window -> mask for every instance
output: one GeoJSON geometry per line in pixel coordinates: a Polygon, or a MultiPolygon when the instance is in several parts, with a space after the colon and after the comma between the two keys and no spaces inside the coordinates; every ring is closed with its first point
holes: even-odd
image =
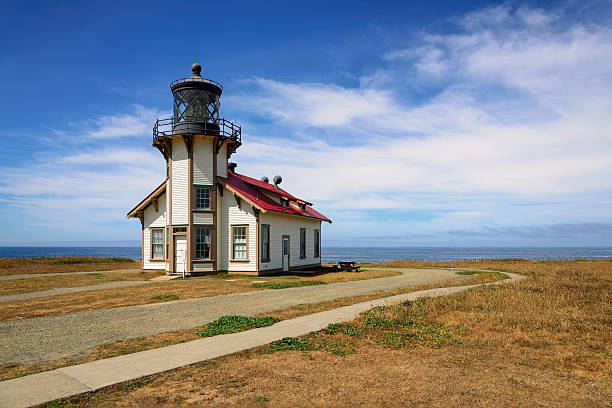
{"type": "Polygon", "coordinates": [[[301,211],[305,212],[306,210],[306,205],[303,203],[299,203],[299,207],[301,211]]]}
{"type": "Polygon", "coordinates": [[[232,226],[232,260],[248,260],[247,247],[247,226],[232,226]]]}
{"type": "Polygon", "coordinates": [[[156,228],[151,230],[151,259],[164,259],[164,228],[156,228]]]}
{"type": "Polygon", "coordinates": [[[174,233],[183,233],[187,231],[187,228],[185,227],[175,227],[174,229],[174,233]]]}
{"type": "Polygon", "coordinates": [[[284,207],[288,208],[290,207],[289,202],[289,200],[285,198],[281,198],[281,205],[284,207]]]}
{"type": "Polygon", "coordinates": [[[196,259],[210,259],[211,255],[210,227],[196,227],[196,241],[195,245],[196,253],[196,259]]]}
{"type": "Polygon", "coordinates": [[[315,258],[319,258],[320,256],[320,230],[316,229],[314,231],[314,256],[315,258]]]}
{"type": "Polygon", "coordinates": [[[198,209],[210,209],[210,188],[203,188],[197,187],[199,188],[196,188],[195,200],[196,200],[195,204],[195,208],[198,209]]]}
{"type": "Polygon", "coordinates": [[[270,261],[270,226],[266,224],[261,224],[261,241],[262,245],[261,247],[262,261],[270,261]]]}
{"type": "Polygon", "coordinates": [[[306,258],[306,229],[302,228],[300,230],[300,258],[302,259],[306,258]]]}

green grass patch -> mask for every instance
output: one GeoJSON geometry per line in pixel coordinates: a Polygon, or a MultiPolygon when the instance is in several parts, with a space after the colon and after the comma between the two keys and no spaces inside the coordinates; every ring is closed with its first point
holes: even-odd
{"type": "Polygon", "coordinates": [[[273,317],[255,317],[233,316],[224,316],[206,325],[204,329],[198,331],[196,334],[202,337],[209,337],[224,334],[240,332],[254,328],[257,328],[270,326],[280,321],[280,319],[273,317]]]}
{"type": "Polygon", "coordinates": [[[290,350],[299,351],[309,351],[322,350],[330,352],[337,355],[344,356],[355,351],[353,349],[349,350],[344,342],[333,342],[321,341],[315,342],[305,337],[285,337],[285,338],[272,342],[267,348],[262,351],[265,353],[272,353],[280,351],[286,351],[290,350]]]}
{"type": "Polygon", "coordinates": [[[254,400],[256,402],[268,402],[269,400],[269,398],[265,396],[261,395],[260,396],[256,396],[254,400]]]}
{"type": "Polygon", "coordinates": [[[350,336],[357,336],[361,334],[361,331],[353,325],[340,323],[338,324],[331,324],[325,329],[323,333],[332,335],[334,334],[341,333],[350,336]]]}
{"type": "Polygon", "coordinates": [[[323,285],[327,283],[320,281],[296,281],[294,282],[258,282],[251,285],[252,288],[273,289],[282,289],[296,287],[312,286],[319,285],[323,285]]]}
{"type": "Polygon", "coordinates": [[[446,345],[457,345],[461,343],[455,335],[461,331],[461,327],[443,324],[427,320],[424,314],[414,310],[415,303],[418,305],[418,302],[409,302],[399,306],[383,306],[374,308],[364,314],[362,321],[362,329],[368,331],[373,335],[375,342],[389,348],[399,348],[407,346],[411,347],[418,345],[434,348],[439,348],[446,345]]]}
{"type": "Polygon", "coordinates": [[[150,299],[164,302],[170,301],[173,301],[179,299],[179,296],[174,294],[164,294],[160,295],[154,296],[150,299]]]}
{"type": "Polygon", "coordinates": [[[454,274],[469,276],[478,276],[482,273],[479,272],[471,271],[458,271],[454,274]]]}
{"type": "Polygon", "coordinates": [[[494,277],[498,279],[508,279],[511,277],[510,276],[504,273],[498,272],[490,272],[470,271],[456,271],[455,274],[467,276],[490,276],[494,277]]]}
{"type": "Polygon", "coordinates": [[[279,351],[293,350],[302,351],[312,350],[316,347],[313,342],[306,338],[294,337],[286,337],[279,340],[273,342],[263,351],[266,353],[271,353],[279,351]]]}

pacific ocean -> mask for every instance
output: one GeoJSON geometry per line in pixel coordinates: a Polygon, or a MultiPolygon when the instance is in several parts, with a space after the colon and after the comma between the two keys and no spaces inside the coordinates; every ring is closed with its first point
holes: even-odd
{"type": "MultiPolygon", "coordinates": [[[[430,261],[442,261],[488,259],[524,259],[547,260],[596,259],[612,259],[612,247],[607,247],[322,247],[322,263],[335,262],[341,260],[349,260],[361,262],[377,262],[402,259],[410,259],[430,261]]],[[[32,257],[77,256],[122,257],[137,259],[141,259],[141,247],[99,247],[0,247],[0,257],[32,257]]]]}

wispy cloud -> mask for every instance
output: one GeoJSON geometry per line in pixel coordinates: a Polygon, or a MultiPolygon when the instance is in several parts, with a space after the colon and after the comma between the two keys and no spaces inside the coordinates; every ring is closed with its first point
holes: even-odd
{"type": "MultiPolygon", "coordinates": [[[[285,188],[317,203],[317,207],[335,220],[325,238],[346,239],[369,236],[384,238],[410,237],[412,243],[442,235],[488,239],[492,237],[528,238],[538,237],[582,239],[588,236],[601,240],[611,237],[612,173],[612,97],[612,25],[585,21],[564,11],[504,6],[474,11],[457,20],[455,29],[443,34],[432,32],[423,34],[411,47],[379,50],[380,68],[365,73],[353,88],[332,83],[284,82],[269,78],[248,78],[244,90],[225,97],[223,103],[243,118],[244,144],[234,156],[243,172],[255,176],[282,174],[285,188]]],[[[132,105],[128,113],[103,115],[68,126],[54,134],[67,144],[62,154],[50,153],[23,165],[0,169],[6,175],[0,183],[2,198],[32,224],[86,233],[88,229],[104,235],[129,230],[116,225],[130,207],[150,191],[163,177],[163,159],[150,145],[150,129],[156,117],[169,115],[151,107],[132,105]],[[117,149],[107,147],[106,140],[120,142],[117,149]]]]}
{"type": "MultiPolygon", "coordinates": [[[[304,195],[323,202],[324,207],[375,211],[408,208],[425,211],[442,206],[446,215],[424,225],[408,224],[403,227],[442,231],[463,225],[508,225],[507,221],[542,223],[562,220],[571,224],[612,219],[606,204],[612,200],[612,138],[610,134],[612,103],[612,26],[578,21],[560,11],[504,6],[480,10],[460,18],[455,34],[428,33],[413,47],[386,51],[383,56],[389,65],[363,77],[357,89],[317,83],[287,83],[261,78],[252,79],[253,91],[232,98],[245,116],[267,114],[276,122],[250,135],[238,154],[242,168],[256,175],[270,175],[282,171],[288,187],[300,186],[304,195]],[[271,146],[268,136],[261,131],[275,127],[285,129],[285,139],[271,146]],[[527,209],[514,203],[539,202],[527,209]],[[428,200],[413,196],[428,195],[428,200]]],[[[364,220],[361,226],[368,229],[372,224],[364,220]]],[[[378,224],[378,228],[393,229],[390,225],[378,224]]]]}
{"type": "Polygon", "coordinates": [[[85,121],[86,126],[78,133],[70,127],[60,138],[64,146],[61,151],[40,152],[34,159],[12,167],[0,166],[4,176],[0,182],[0,193],[4,205],[12,216],[4,224],[16,223],[13,227],[6,228],[0,236],[0,241],[13,241],[35,236],[40,239],[40,231],[46,231],[44,239],[67,236],[93,240],[100,239],[123,238],[133,225],[125,220],[126,212],[164,179],[164,162],[162,157],[150,144],[151,121],[149,117],[156,110],[135,106],[132,113],[115,116],[104,116],[85,121]],[[108,139],[127,137],[134,139],[136,148],[124,143],[109,145],[108,139]],[[19,230],[27,230],[23,237],[14,235],[19,230]],[[88,140],[85,148],[84,138],[88,140]]]}

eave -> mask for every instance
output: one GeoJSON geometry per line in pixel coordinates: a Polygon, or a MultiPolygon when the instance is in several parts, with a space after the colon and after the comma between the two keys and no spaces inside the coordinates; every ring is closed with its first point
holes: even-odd
{"type": "Polygon", "coordinates": [[[156,203],[160,196],[165,193],[166,187],[166,183],[168,179],[167,179],[144,199],[137,205],[131,210],[127,213],[127,218],[140,218],[139,213],[143,211],[150,205],[154,205],[157,207],[156,203]]]}

